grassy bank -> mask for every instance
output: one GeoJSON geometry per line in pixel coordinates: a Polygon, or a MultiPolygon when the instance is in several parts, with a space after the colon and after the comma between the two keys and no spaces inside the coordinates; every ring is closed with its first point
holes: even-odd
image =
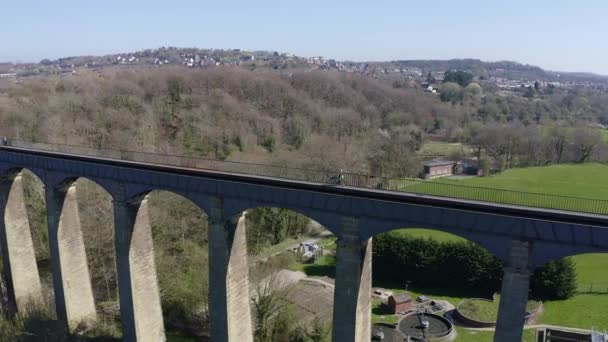
{"type": "Polygon", "coordinates": [[[508,190],[576,197],[608,200],[608,165],[589,163],[587,164],[566,164],[543,167],[520,168],[507,170],[497,175],[486,177],[479,177],[456,180],[442,179],[436,181],[443,183],[457,184],[508,190]]]}

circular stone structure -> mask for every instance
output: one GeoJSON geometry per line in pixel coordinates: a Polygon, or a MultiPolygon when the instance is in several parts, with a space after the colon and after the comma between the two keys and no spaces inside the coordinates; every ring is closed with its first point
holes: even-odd
{"type": "MultiPolygon", "coordinates": [[[[496,326],[496,319],[487,320],[483,320],[483,318],[475,315],[475,311],[485,312],[487,317],[488,312],[493,314],[495,318],[498,314],[498,302],[494,300],[479,298],[463,299],[457,306],[454,312],[454,318],[460,323],[469,327],[480,328],[488,328],[496,326]],[[492,306],[493,311],[489,311],[488,306],[492,306]]],[[[543,311],[543,302],[529,301],[527,305],[527,309],[525,315],[525,324],[533,324],[534,320],[539,313],[543,311]]]]}
{"type": "Polygon", "coordinates": [[[447,319],[438,315],[427,313],[416,313],[406,316],[400,320],[398,326],[398,330],[406,336],[422,341],[439,341],[450,340],[451,337],[454,330],[451,322],[447,319]]]}

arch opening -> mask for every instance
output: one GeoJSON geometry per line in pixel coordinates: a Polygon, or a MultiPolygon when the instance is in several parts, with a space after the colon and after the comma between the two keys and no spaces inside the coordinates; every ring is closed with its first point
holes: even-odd
{"type": "Polygon", "coordinates": [[[208,226],[207,215],[199,206],[183,196],[169,191],[156,190],[147,194],[144,199],[147,203],[149,214],[149,228],[151,232],[154,254],[154,262],[160,297],[160,306],[165,333],[168,337],[177,336],[197,338],[209,338],[209,273],[208,250],[208,226]]]}
{"type": "Polygon", "coordinates": [[[120,315],[118,306],[119,296],[117,289],[117,279],[114,225],[114,212],[111,195],[101,185],[87,178],[68,179],[60,185],[51,189],[47,199],[54,202],[48,207],[56,212],[49,215],[49,232],[56,232],[57,266],[57,278],[55,282],[56,300],[62,302],[57,307],[58,314],[65,316],[70,334],[77,334],[86,338],[100,338],[116,339],[122,336],[119,320],[120,315]]]}
{"type": "MultiPolygon", "coordinates": [[[[400,334],[413,333],[404,327],[418,331],[418,327],[407,324],[406,320],[421,312],[447,317],[450,321],[462,326],[456,315],[458,305],[464,300],[472,298],[483,298],[491,302],[494,308],[498,309],[499,297],[494,295],[500,291],[503,272],[502,262],[483,247],[469,239],[440,230],[413,228],[403,228],[391,230],[373,237],[372,278],[373,287],[372,298],[372,314],[373,332],[381,328],[381,324],[395,324],[391,331],[400,334]]],[[[455,330],[450,328],[445,331],[450,334],[456,334],[455,330]]],[[[494,333],[488,332],[490,336],[494,333]]]]}
{"type": "Polygon", "coordinates": [[[392,230],[374,237],[374,251],[373,266],[375,283],[381,284],[385,283],[389,288],[393,286],[401,287],[408,283],[408,290],[418,286],[442,292],[444,296],[457,295],[464,296],[468,294],[489,298],[495,292],[500,290],[500,280],[502,276],[502,263],[486,249],[478,244],[463,237],[439,230],[412,228],[392,230]]]}
{"type": "Polygon", "coordinates": [[[257,339],[268,337],[274,341],[291,341],[314,330],[327,339],[331,336],[336,268],[336,238],[329,230],[307,216],[289,209],[273,207],[258,207],[246,210],[246,227],[249,270],[249,285],[253,301],[252,305],[254,326],[259,327],[253,332],[257,339]],[[271,316],[267,313],[274,310],[280,314],[271,316]]]}
{"type": "MultiPolygon", "coordinates": [[[[476,324],[496,324],[504,266],[502,262],[483,247],[463,237],[436,230],[409,228],[390,231],[374,237],[374,253],[373,257],[374,289],[372,314],[374,323],[396,323],[405,316],[405,312],[425,310],[445,315],[455,321],[459,334],[469,334],[467,328],[480,327],[476,324]],[[391,303],[390,296],[397,296],[407,292],[412,304],[399,304],[395,300],[391,303]],[[441,304],[437,307],[423,305],[430,301],[441,304]]],[[[588,330],[591,325],[604,328],[604,313],[599,309],[608,299],[608,283],[600,285],[606,278],[602,271],[608,267],[608,254],[584,254],[551,261],[531,272],[526,320],[527,324],[547,324],[588,330]],[[592,288],[599,293],[584,293],[592,288]],[[590,317],[582,322],[581,316],[590,317]],[[573,312],[564,316],[563,312],[573,312]]]]}
{"type": "Polygon", "coordinates": [[[2,282],[0,286],[3,290],[6,301],[4,305],[8,314],[16,312],[23,316],[39,315],[53,318],[53,309],[52,289],[48,264],[49,257],[48,240],[46,225],[46,214],[43,183],[34,173],[24,168],[8,170],[2,177],[1,182],[4,209],[0,251],[0,266],[2,282]]]}
{"type": "Polygon", "coordinates": [[[540,318],[540,323],[583,329],[588,329],[592,327],[601,332],[608,330],[608,325],[603,307],[608,307],[608,253],[586,253],[574,255],[551,261],[535,272],[542,272],[558,281],[561,285],[557,287],[548,287],[543,284],[532,281],[531,287],[543,287],[539,290],[548,291],[549,299],[543,301],[544,311],[540,318]]]}
{"type": "Polygon", "coordinates": [[[37,174],[25,168],[14,168],[4,174],[1,182],[3,211],[0,242],[2,277],[5,281],[2,285],[3,298],[13,302],[13,305],[4,305],[7,310],[3,313],[10,318],[3,323],[3,330],[16,338],[25,331],[38,336],[50,338],[65,337],[66,333],[63,322],[58,321],[53,278],[53,263],[47,219],[47,206],[45,186],[37,174]]]}

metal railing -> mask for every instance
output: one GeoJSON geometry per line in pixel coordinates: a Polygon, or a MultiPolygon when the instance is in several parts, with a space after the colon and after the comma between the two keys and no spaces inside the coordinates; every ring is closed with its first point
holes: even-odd
{"type": "Polygon", "coordinates": [[[521,206],[569,211],[594,214],[608,215],[608,200],[574,197],[537,193],[515,191],[503,189],[470,186],[437,181],[432,181],[415,178],[397,178],[333,171],[313,170],[297,168],[210,159],[198,157],[179,156],[163,154],[122,150],[117,150],[62,144],[53,144],[29,142],[17,139],[8,139],[9,146],[27,149],[62,153],[163,165],[167,165],[193,169],[209,170],[221,172],[268,177],[315,183],[384,190],[459,199],[521,206]]]}

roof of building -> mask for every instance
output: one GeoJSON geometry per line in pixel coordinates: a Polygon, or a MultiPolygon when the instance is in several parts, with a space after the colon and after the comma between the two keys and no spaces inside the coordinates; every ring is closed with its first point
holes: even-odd
{"type": "Polygon", "coordinates": [[[412,300],[411,296],[406,293],[403,293],[399,294],[391,296],[397,304],[411,302],[412,300]]]}
{"type": "Polygon", "coordinates": [[[432,167],[434,166],[438,166],[451,165],[455,164],[455,162],[450,160],[431,160],[429,161],[423,162],[423,165],[426,166],[432,167]]]}

